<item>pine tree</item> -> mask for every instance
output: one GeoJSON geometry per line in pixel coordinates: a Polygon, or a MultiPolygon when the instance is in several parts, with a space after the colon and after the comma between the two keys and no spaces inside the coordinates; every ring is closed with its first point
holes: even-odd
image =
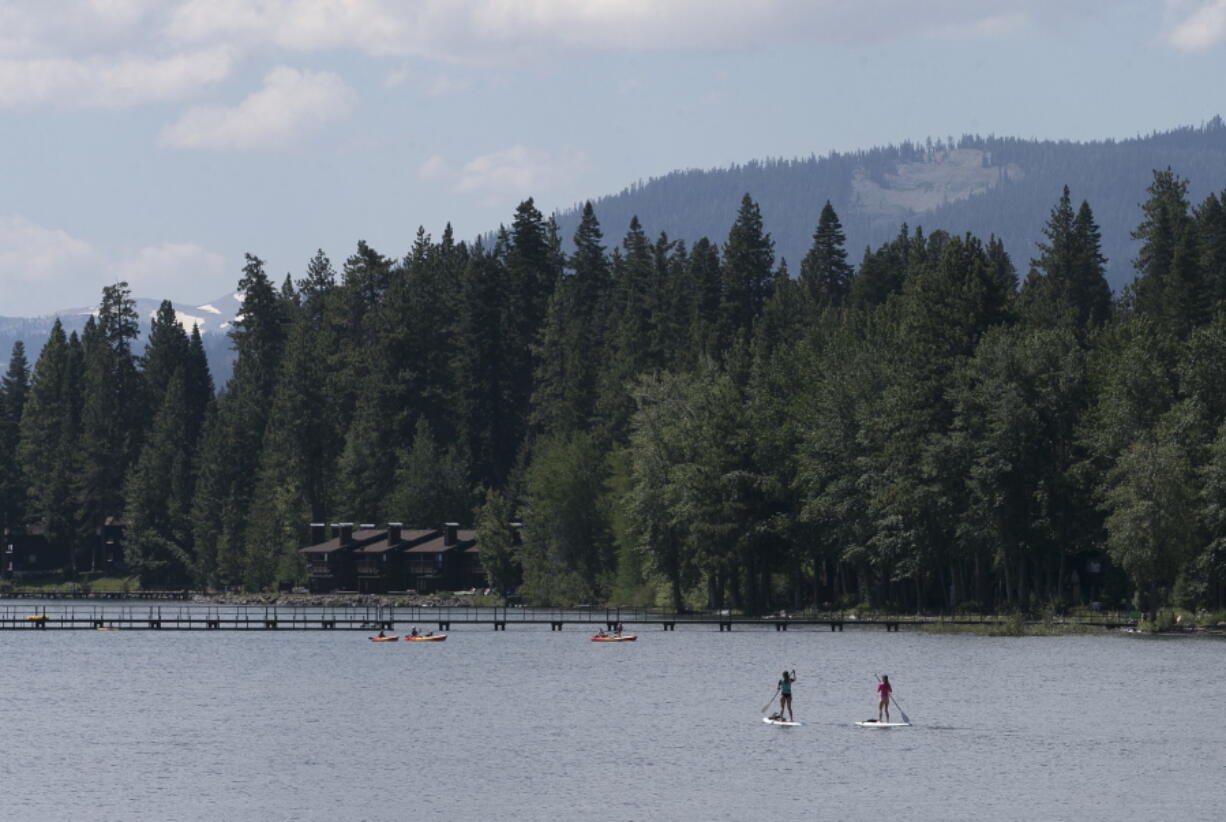
{"type": "Polygon", "coordinates": [[[478,240],[467,261],[463,278],[461,306],[457,331],[457,370],[461,379],[457,404],[461,423],[461,436],[472,461],[473,475],[479,483],[491,487],[501,487],[510,472],[519,445],[514,433],[513,413],[507,402],[510,391],[507,374],[512,366],[503,331],[509,319],[504,309],[508,299],[499,243],[488,253],[478,240]]]}
{"type": "Polygon", "coordinates": [[[185,370],[189,354],[189,338],[178,318],[171,302],[167,300],[162,302],[151,323],[147,343],[140,359],[151,408],[160,406],[172,377],[176,372],[185,370]]]}
{"type": "Polygon", "coordinates": [[[0,382],[0,465],[5,466],[0,472],[0,528],[16,527],[24,524],[25,481],[18,455],[21,420],[30,389],[30,373],[23,342],[17,341],[13,346],[8,368],[0,382]]]}
{"type": "Polygon", "coordinates": [[[537,432],[578,430],[587,424],[593,414],[602,348],[608,329],[607,314],[610,297],[609,265],[602,242],[603,236],[590,202],[587,202],[573,240],[576,249],[568,262],[570,273],[559,278],[550,297],[540,333],[536,381],[533,398],[532,423],[537,432]]]}
{"type": "Polygon", "coordinates": [[[400,454],[394,483],[385,507],[391,517],[420,528],[434,528],[447,521],[468,521],[473,508],[473,499],[467,485],[467,471],[454,448],[444,450],[438,447],[427,422],[422,418],[417,425],[411,449],[400,454]]]}
{"type": "Polygon", "coordinates": [[[847,262],[847,253],[845,249],[845,236],[839,219],[828,199],[823,207],[814,233],[812,246],[802,261],[800,272],[800,281],[803,297],[811,307],[811,314],[818,308],[843,305],[849,295],[854,270],[847,262]]]}
{"type": "Polygon", "coordinates": [[[908,234],[908,226],[904,223],[895,239],[882,245],[876,252],[866,249],[860,268],[852,281],[849,299],[854,306],[871,307],[883,304],[890,295],[901,292],[906,274],[910,267],[913,244],[922,245],[922,235],[918,229],[914,240],[908,234]]]}
{"type": "Polygon", "coordinates": [[[1160,317],[1166,313],[1164,302],[1171,293],[1167,288],[1165,280],[1170,270],[1177,246],[1190,224],[1189,208],[1186,196],[1188,181],[1178,176],[1169,167],[1162,171],[1155,171],[1151,185],[1147,189],[1150,198],[1141,205],[1144,220],[1130,235],[1135,240],[1140,240],[1142,245],[1133,263],[1139,275],[1132,287],[1137,310],[1150,316],[1160,317]]]}
{"type": "Polygon", "coordinates": [[[190,581],[194,564],[192,538],[191,505],[194,481],[192,460],[193,448],[188,436],[189,414],[185,373],[181,366],[168,378],[163,400],[141,453],[125,485],[125,560],[130,570],[140,576],[143,586],[186,586],[190,581]]]}
{"type": "Polygon", "coordinates": [[[345,519],[375,522],[385,519],[384,504],[391,486],[396,454],[389,446],[388,409],[380,386],[372,386],[359,394],[355,412],[345,437],[344,446],[337,464],[335,504],[336,509],[345,519]]]}
{"type": "Polygon", "coordinates": [[[198,446],[207,410],[213,398],[214,390],[212,378],[199,327],[194,324],[188,343],[187,357],[185,367],[185,402],[188,410],[187,431],[188,440],[194,452],[198,446]]]}
{"type": "Polygon", "coordinates": [[[297,549],[306,541],[305,523],[323,519],[330,511],[332,472],[338,447],[325,414],[328,407],[323,394],[323,361],[316,347],[318,327],[305,306],[291,326],[262,441],[252,507],[253,515],[248,522],[243,561],[243,585],[255,589],[269,588],[274,582],[294,584],[304,581],[305,569],[297,549]]]}
{"type": "Polygon", "coordinates": [[[518,543],[512,523],[512,506],[503,494],[496,489],[486,487],[476,519],[477,542],[481,564],[492,587],[506,595],[518,589],[521,578],[518,550],[518,543]]]}
{"type": "Polygon", "coordinates": [[[607,592],[607,573],[612,570],[612,558],[606,523],[599,504],[603,480],[602,462],[591,437],[584,432],[567,436],[557,435],[544,438],[534,451],[527,478],[528,503],[524,521],[524,547],[521,553],[524,596],[532,602],[547,605],[572,605],[589,602],[607,592]]]}
{"type": "Polygon", "coordinates": [[[204,429],[199,476],[193,506],[193,533],[205,584],[235,585],[242,581],[248,522],[269,410],[269,399],[273,394],[285,345],[287,310],[264,271],[263,261],[249,254],[238,287],[243,296],[243,308],[230,335],[237,353],[233,376],[204,429]]]}
{"type": "Polygon", "coordinates": [[[739,332],[748,332],[769,298],[774,268],[774,245],[769,234],[764,232],[762,215],[758,206],[747,193],[742,199],[738,214],[723,250],[720,344],[725,351],[739,332]]]}
{"type": "Polygon", "coordinates": [[[138,316],[126,282],[105,287],[95,323],[88,323],[83,337],[84,371],[80,429],[79,468],[73,482],[78,503],[77,520],[81,542],[92,541],[107,517],[123,515],[123,483],[140,450],[148,415],[145,384],[138,370],[133,344],[139,334],[138,316]]]}
{"type": "Polygon", "coordinates": [[[1030,262],[1035,272],[1028,279],[1022,294],[1023,311],[1031,323],[1050,326],[1068,321],[1082,335],[1088,329],[1099,327],[1107,320],[1110,308],[1111,292],[1105,278],[1106,261],[1101,252],[1101,236],[1088,203],[1083,201],[1075,216],[1072,209],[1069,188],[1065,186],[1058,204],[1053,210],[1043,231],[1048,242],[1038,244],[1040,256],[1030,262]]]}
{"type": "Polygon", "coordinates": [[[716,358],[720,354],[719,339],[722,273],[718,251],[708,239],[702,238],[692,247],[686,270],[686,278],[691,296],[688,320],[689,355],[684,359],[687,366],[693,368],[705,358],[716,358]]]}
{"type": "Polygon", "coordinates": [[[76,536],[76,505],[72,493],[72,479],[75,473],[74,459],[79,425],[80,359],[79,344],[74,336],[67,340],[58,317],[35,365],[20,425],[17,453],[26,484],[27,512],[29,521],[42,527],[48,540],[54,544],[74,544],[76,536]]]}
{"type": "Polygon", "coordinates": [[[1201,268],[1206,298],[1210,301],[1209,312],[1214,315],[1226,306],[1226,211],[1221,198],[1211,193],[1196,211],[1196,219],[1202,252],[1201,268]]]}

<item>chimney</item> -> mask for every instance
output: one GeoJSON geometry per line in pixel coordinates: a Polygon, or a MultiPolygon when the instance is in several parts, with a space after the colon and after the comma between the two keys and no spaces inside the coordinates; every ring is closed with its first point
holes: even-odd
{"type": "Polygon", "coordinates": [[[312,522],[310,525],[310,545],[317,545],[325,542],[326,524],[321,522],[312,522]]]}
{"type": "Polygon", "coordinates": [[[334,524],[334,528],[339,528],[339,544],[343,546],[353,543],[353,523],[348,522],[334,524]]]}
{"type": "Polygon", "coordinates": [[[390,522],[387,524],[388,532],[388,537],[387,537],[389,545],[395,545],[401,542],[401,532],[403,523],[399,522],[390,522]]]}
{"type": "Polygon", "coordinates": [[[445,538],[444,545],[447,546],[455,545],[458,540],[458,533],[459,523],[455,522],[448,522],[444,524],[445,530],[445,538]]]}

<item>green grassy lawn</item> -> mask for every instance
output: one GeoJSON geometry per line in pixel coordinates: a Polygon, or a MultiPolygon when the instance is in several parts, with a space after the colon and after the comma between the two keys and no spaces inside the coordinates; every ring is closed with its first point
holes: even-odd
{"type": "Polygon", "coordinates": [[[70,580],[59,574],[53,574],[43,577],[28,577],[17,580],[0,581],[0,592],[69,593],[85,591],[100,592],[129,592],[141,590],[139,578],[135,576],[120,576],[88,577],[83,576],[70,580]]]}

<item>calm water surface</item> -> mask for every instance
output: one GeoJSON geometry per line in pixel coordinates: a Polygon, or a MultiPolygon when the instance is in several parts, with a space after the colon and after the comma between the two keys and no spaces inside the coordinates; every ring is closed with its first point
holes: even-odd
{"type": "Polygon", "coordinates": [[[1225,642],[1117,635],[1003,639],[876,631],[643,630],[637,643],[595,644],[576,628],[560,633],[514,625],[505,633],[477,627],[453,631],[445,643],[371,643],[354,632],[0,631],[0,818],[7,820],[713,820],[1220,820],[1226,817],[1225,642]],[[874,715],[874,673],[888,672],[915,727],[888,731],[856,728],[851,722],[874,715]],[[784,668],[796,668],[795,707],[806,728],[765,726],[759,712],[784,668]]]}

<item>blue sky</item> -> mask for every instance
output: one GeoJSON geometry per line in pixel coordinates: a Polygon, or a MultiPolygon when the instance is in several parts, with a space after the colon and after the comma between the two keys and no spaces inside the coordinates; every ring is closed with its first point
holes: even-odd
{"type": "MultiPolygon", "coordinates": [[[[340,265],[361,238],[391,257],[405,253],[419,224],[437,237],[448,220],[465,239],[509,221],[516,203],[531,195],[546,213],[677,168],[722,166],[755,158],[801,156],[967,132],[1073,139],[1129,136],[1226,115],[1226,0],[757,0],[0,0],[0,315],[29,315],[93,303],[103,285],[126,278],[137,296],[203,302],[232,290],[247,250],[265,258],[273,275],[299,274],[320,246],[340,265]]],[[[625,227],[606,226],[606,236],[616,238],[625,227]]]]}

